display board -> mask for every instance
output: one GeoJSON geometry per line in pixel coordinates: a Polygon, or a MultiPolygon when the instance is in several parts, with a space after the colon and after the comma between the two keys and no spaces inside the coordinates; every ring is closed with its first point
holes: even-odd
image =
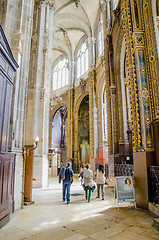
{"type": "MultiPolygon", "coordinates": [[[[131,176],[120,176],[115,178],[115,188],[116,196],[118,203],[121,202],[135,202],[135,209],[136,207],[135,196],[135,192],[133,184],[133,181],[131,176]]],[[[119,209],[119,204],[118,207],[119,209]]]]}

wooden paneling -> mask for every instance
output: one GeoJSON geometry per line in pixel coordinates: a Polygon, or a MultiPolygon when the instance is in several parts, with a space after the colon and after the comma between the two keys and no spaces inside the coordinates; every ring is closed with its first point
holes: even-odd
{"type": "Polygon", "coordinates": [[[12,97],[13,79],[14,73],[18,66],[13,56],[2,28],[0,24],[0,227],[2,227],[5,223],[9,221],[10,214],[14,209],[14,183],[15,161],[15,154],[8,154],[8,141],[9,133],[10,117],[11,101],[12,97]]]}
{"type": "Polygon", "coordinates": [[[6,83],[6,92],[4,104],[4,108],[3,123],[2,134],[1,151],[3,153],[7,152],[8,148],[8,135],[9,131],[10,115],[11,102],[12,90],[12,86],[9,82],[8,80],[6,83]]]}
{"type": "Polygon", "coordinates": [[[13,154],[0,154],[0,228],[9,220],[9,216],[12,211],[13,213],[14,207],[14,184],[15,166],[15,155],[13,154]]]}

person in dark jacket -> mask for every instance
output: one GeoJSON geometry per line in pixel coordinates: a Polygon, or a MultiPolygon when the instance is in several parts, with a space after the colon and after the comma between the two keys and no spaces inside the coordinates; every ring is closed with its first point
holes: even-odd
{"type": "Polygon", "coordinates": [[[73,182],[73,175],[74,175],[73,171],[71,167],[71,163],[69,162],[68,161],[67,166],[65,170],[65,178],[63,180],[63,199],[64,203],[66,199],[67,200],[67,204],[71,203],[70,202],[70,189],[71,185],[73,182]]]}

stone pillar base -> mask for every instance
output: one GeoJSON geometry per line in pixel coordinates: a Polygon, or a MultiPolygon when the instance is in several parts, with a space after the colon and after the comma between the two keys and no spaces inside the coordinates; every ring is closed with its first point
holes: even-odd
{"type": "Polygon", "coordinates": [[[33,187],[36,188],[47,188],[48,186],[48,158],[45,154],[44,156],[34,156],[34,162],[33,173],[33,177],[35,180],[33,183],[33,187]]]}
{"type": "Polygon", "coordinates": [[[134,171],[134,177],[135,191],[136,201],[137,207],[145,209],[148,209],[148,170],[148,166],[152,164],[151,163],[153,158],[153,152],[135,152],[133,153],[134,171]]]}

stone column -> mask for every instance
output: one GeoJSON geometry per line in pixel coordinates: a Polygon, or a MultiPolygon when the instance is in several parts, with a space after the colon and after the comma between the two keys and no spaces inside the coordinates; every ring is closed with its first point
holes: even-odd
{"type": "Polygon", "coordinates": [[[49,118],[49,97],[51,82],[51,57],[52,51],[53,29],[54,2],[50,0],[44,1],[38,0],[36,3],[34,10],[34,17],[31,56],[29,75],[28,92],[27,101],[27,105],[25,135],[25,143],[28,144],[33,142],[35,137],[39,136],[40,141],[38,149],[35,151],[34,160],[34,171],[33,176],[36,180],[33,186],[36,187],[47,187],[48,175],[48,160],[47,156],[48,148],[49,118]]]}
{"type": "Polygon", "coordinates": [[[68,90],[68,111],[67,128],[67,158],[73,158],[77,163],[77,158],[76,153],[74,156],[74,122],[73,118],[74,108],[74,90],[73,88],[68,90]]]}
{"type": "Polygon", "coordinates": [[[107,104],[107,116],[108,132],[108,156],[112,155],[112,127],[111,110],[111,105],[110,88],[110,77],[109,70],[110,72],[109,57],[109,39],[110,35],[106,35],[105,42],[104,56],[105,60],[105,76],[106,88],[107,104]]]}
{"type": "Polygon", "coordinates": [[[96,59],[95,53],[95,49],[96,45],[95,47],[96,42],[96,38],[92,37],[93,38],[88,38],[88,48],[89,62],[88,67],[89,65],[89,69],[93,69],[95,66],[95,57],[96,59]]]}
{"type": "Polygon", "coordinates": [[[106,0],[107,10],[107,27],[108,29],[111,28],[111,0],[106,0]]]}
{"type": "Polygon", "coordinates": [[[14,57],[18,63],[19,67],[17,72],[14,76],[14,85],[12,97],[12,102],[10,124],[9,146],[10,152],[16,153],[16,158],[15,173],[16,177],[15,182],[15,197],[14,195],[15,203],[15,209],[21,208],[21,200],[22,188],[21,190],[22,182],[22,176],[23,160],[21,152],[24,145],[24,133],[25,119],[26,99],[26,95],[28,79],[28,74],[30,54],[31,43],[32,27],[32,23],[34,4],[34,0],[30,0],[28,4],[26,0],[19,0],[14,2],[9,0],[4,2],[6,3],[6,14],[4,24],[5,30],[7,33],[7,37],[11,44],[11,47],[14,57]]]}

